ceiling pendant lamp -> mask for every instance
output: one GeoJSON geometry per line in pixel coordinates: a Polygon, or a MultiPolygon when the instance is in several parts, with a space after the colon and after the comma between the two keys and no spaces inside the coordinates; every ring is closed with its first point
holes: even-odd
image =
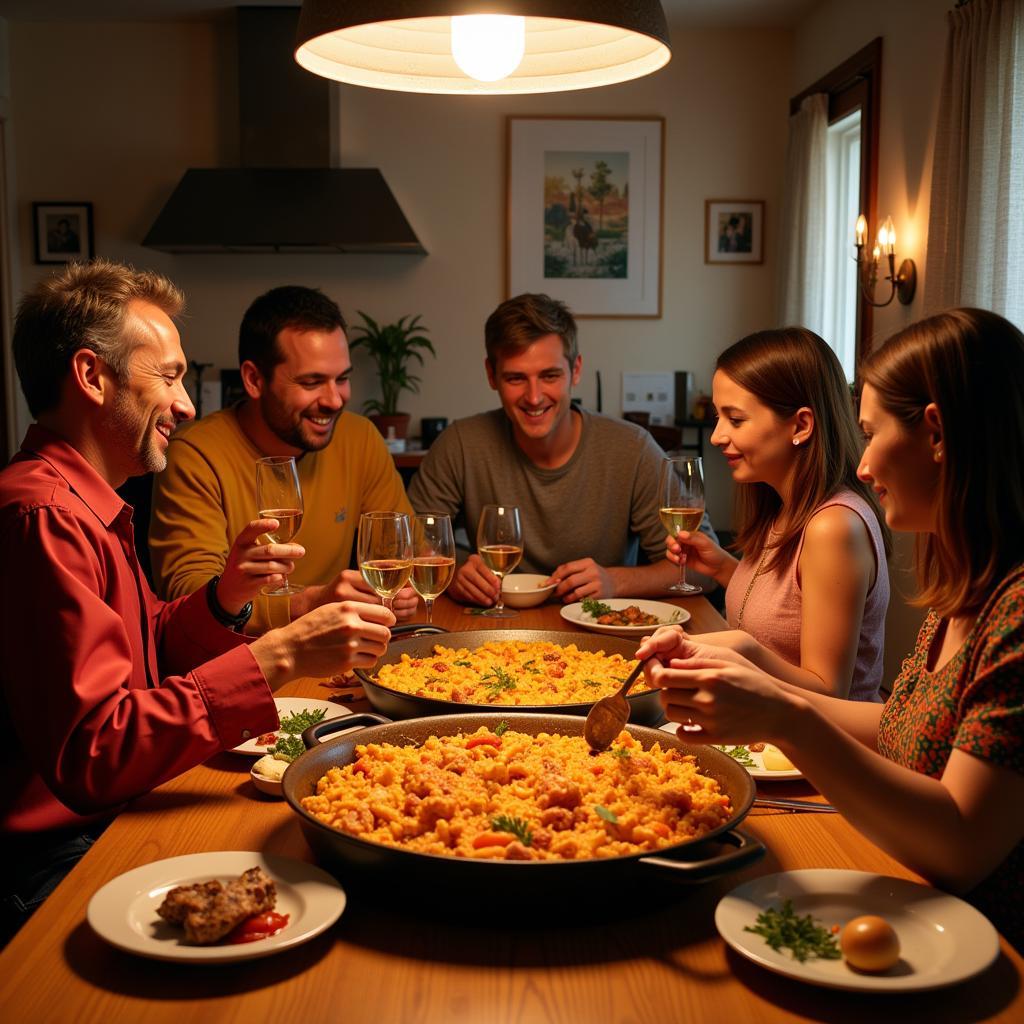
{"type": "Polygon", "coordinates": [[[652,73],[666,64],[671,56],[666,18],[658,0],[302,0],[295,60],[308,71],[340,82],[388,90],[440,94],[495,95],[558,92],[620,83],[652,73]]]}

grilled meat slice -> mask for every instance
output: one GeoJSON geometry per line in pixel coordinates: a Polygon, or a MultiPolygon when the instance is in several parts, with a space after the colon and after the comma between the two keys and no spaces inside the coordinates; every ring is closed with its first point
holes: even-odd
{"type": "Polygon", "coordinates": [[[276,902],[276,886],[260,867],[253,867],[225,885],[216,880],[176,888],[169,891],[157,912],[164,919],[184,926],[186,939],[189,943],[201,945],[212,944],[232,930],[237,925],[251,916],[273,909],[276,902]]]}

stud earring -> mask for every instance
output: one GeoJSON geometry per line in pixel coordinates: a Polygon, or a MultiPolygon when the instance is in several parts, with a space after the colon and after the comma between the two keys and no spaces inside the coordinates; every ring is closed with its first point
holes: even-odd
{"type": "Polygon", "coordinates": [[[934,456],[934,462],[941,462],[943,457],[943,453],[941,447],[935,449],[934,456]]]}
{"type": "Polygon", "coordinates": [[[795,438],[794,437],[793,442],[792,442],[794,446],[798,446],[800,443],[799,439],[795,438]]]}

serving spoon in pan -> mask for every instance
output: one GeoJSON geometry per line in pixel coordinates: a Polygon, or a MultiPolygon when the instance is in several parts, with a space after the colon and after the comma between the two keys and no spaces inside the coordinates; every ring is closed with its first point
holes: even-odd
{"type": "Polygon", "coordinates": [[[602,698],[593,705],[587,715],[584,726],[584,737],[592,750],[596,752],[606,750],[617,737],[629,719],[630,709],[626,695],[641,673],[645,662],[639,662],[616,693],[602,698]]]}

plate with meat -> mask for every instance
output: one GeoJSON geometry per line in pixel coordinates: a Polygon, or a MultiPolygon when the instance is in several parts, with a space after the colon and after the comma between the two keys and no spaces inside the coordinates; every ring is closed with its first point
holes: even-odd
{"type": "Polygon", "coordinates": [[[684,609],[662,602],[648,600],[621,598],[609,598],[602,600],[589,599],[564,606],[561,610],[561,616],[569,623],[594,632],[637,638],[651,634],[662,625],[682,625],[690,619],[690,613],[684,609]]]}
{"type": "Polygon", "coordinates": [[[346,906],[346,894],[337,881],[318,867],[286,857],[249,851],[225,851],[186,855],[145,864],[113,879],[95,893],[86,911],[89,924],[100,937],[121,950],[156,960],[219,963],[259,958],[299,945],[322,933],[338,919],[346,906]]]}
{"type": "Polygon", "coordinates": [[[329,701],[296,697],[274,697],[280,722],[279,728],[271,732],[256,736],[233,748],[232,752],[257,757],[261,757],[271,751],[278,742],[292,736],[299,737],[304,729],[323,720],[327,720],[350,714],[349,710],[329,701]]]}

